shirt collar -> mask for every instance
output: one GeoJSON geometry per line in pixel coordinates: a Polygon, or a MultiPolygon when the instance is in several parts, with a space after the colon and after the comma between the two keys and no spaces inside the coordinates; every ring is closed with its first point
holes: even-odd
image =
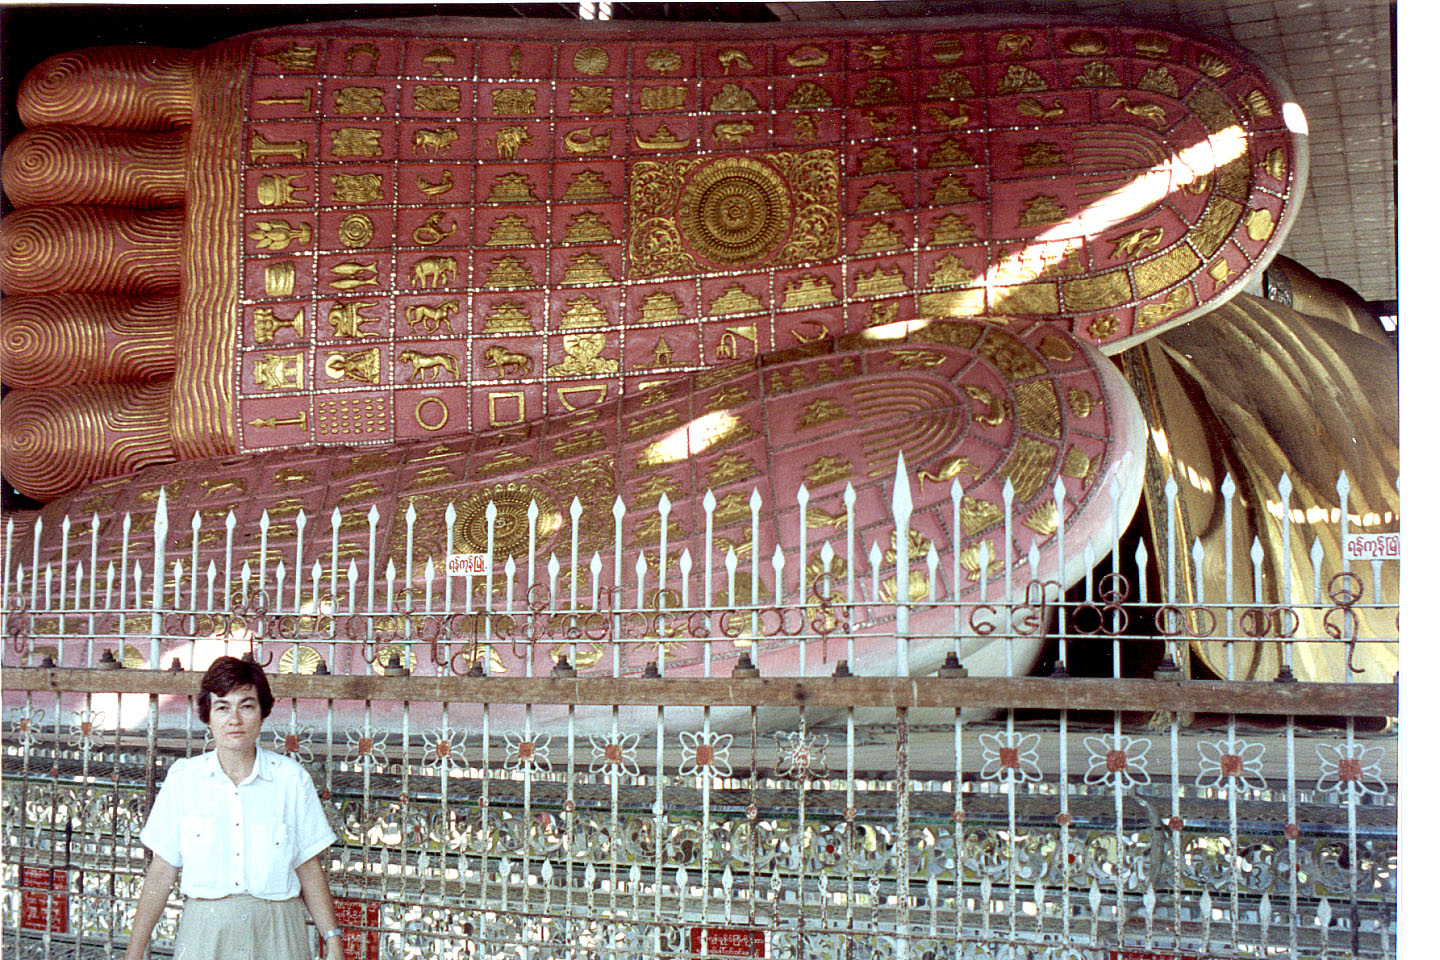
{"type": "MultiPolygon", "coordinates": [[[[278,760],[277,755],[257,746],[256,759],[249,775],[236,786],[244,785],[253,781],[258,778],[270,781],[274,780],[275,766],[278,760]]],[[[213,750],[205,755],[205,772],[211,776],[228,780],[228,776],[224,772],[220,765],[218,757],[218,751],[213,750]]]]}

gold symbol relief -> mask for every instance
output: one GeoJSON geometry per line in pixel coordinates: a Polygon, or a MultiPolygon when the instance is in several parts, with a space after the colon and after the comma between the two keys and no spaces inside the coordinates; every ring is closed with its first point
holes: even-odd
{"type": "Polygon", "coordinates": [[[560,283],[564,285],[575,285],[589,283],[610,283],[614,281],[603,261],[594,253],[586,252],[577,255],[567,262],[564,275],[560,283]]]}
{"type": "Polygon", "coordinates": [[[1253,210],[1246,215],[1244,220],[1248,234],[1253,241],[1264,241],[1269,239],[1274,230],[1274,218],[1268,209],[1253,210]]]}
{"type": "Polygon", "coordinates": [[[437,112],[455,113],[459,110],[461,95],[458,85],[421,85],[416,87],[413,93],[413,102],[416,109],[437,112]]]}
{"type": "Polygon", "coordinates": [[[710,304],[709,311],[710,315],[719,316],[749,312],[761,309],[762,305],[760,299],[747,292],[738,282],[733,282],[710,304]]]}
{"type": "Polygon", "coordinates": [[[1059,401],[1053,386],[1048,381],[1035,381],[1028,383],[1018,384],[1015,388],[1017,421],[1020,427],[1043,436],[1058,438],[1060,434],[1060,412],[1059,401]]]}
{"type": "Polygon", "coordinates": [[[1165,254],[1135,267],[1133,272],[1137,295],[1142,298],[1172,285],[1195,271],[1200,265],[1200,260],[1188,246],[1179,243],[1165,254]]]}
{"type": "Polygon", "coordinates": [[[452,283],[456,279],[457,263],[454,257],[431,256],[420,259],[412,266],[411,275],[412,285],[418,288],[432,289],[452,283]]]}
{"type": "Polygon", "coordinates": [[[331,273],[335,275],[335,279],[330,280],[328,285],[334,289],[347,291],[363,286],[379,286],[377,262],[363,263],[352,261],[345,261],[330,267],[331,273]]]}
{"type": "Polygon", "coordinates": [[[1147,250],[1155,250],[1161,248],[1163,237],[1163,227],[1156,226],[1137,230],[1123,236],[1116,241],[1112,249],[1112,257],[1131,259],[1147,250]]]}
{"type": "MultiPolygon", "coordinates": [[[[417,423],[421,428],[432,432],[440,430],[448,424],[449,414],[448,406],[440,397],[428,396],[419,401],[414,409],[414,417],[417,423]]],[[[493,422],[493,398],[492,394],[492,424],[493,422]]]]}
{"type": "Polygon", "coordinates": [[[627,438],[632,440],[645,438],[680,424],[680,415],[674,408],[661,412],[651,414],[633,419],[627,423],[627,438]]]}
{"type": "Polygon", "coordinates": [[[304,337],[304,309],[297,309],[294,315],[288,319],[279,319],[271,308],[256,308],[253,317],[253,329],[256,343],[272,343],[276,332],[282,328],[289,328],[299,337],[304,337]]]}
{"type": "MultiPolygon", "coordinates": [[[[289,418],[272,417],[252,419],[247,422],[250,426],[268,428],[278,428],[288,426],[296,426],[303,430],[307,428],[307,414],[304,410],[289,418]]],[[[244,485],[242,480],[238,490],[243,493],[244,485]]],[[[204,539],[202,534],[202,543],[204,539]]]]}
{"type": "Polygon", "coordinates": [[[406,382],[419,381],[424,382],[439,379],[447,371],[452,379],[459,379],[458,361],[453,354],[443,353],[429,354],[410,349],[401,352],[398,357],[398,363],[411,365],[412,371],[406,382]]]}
{"type": "Polygon", "coordinates": [[[1104,53],[1107,49],[1107,43],[1103,35],[1097,32],[1089,30],[1083,30],[1066,36],[1064,43],[1065,49],[1071,54],[1077,56],[1091,56],[1104,53]]]}
{"type": "Polygon", "coordinates": [[[1166,111],[1160,106],[1154,103],[1142,102],[1133,103],[1126,97],[1116,97],[1111,105],[1110,109],[1120,109],[1129,114],[1151,122],[1158,129],[1162,129],[1168,122],[1166,111]]]}
{"type": "Polygon", "coordinates": [[[567,152],[582,155],[603,152],[609,149],[611,144],[611,136],[609,132],[593,133],[593,127],[587,127],[566,133],[562,141],[567,152]]]}
{"type": "Polygon", "coordinates": [[[380,157],[383,152],[380,142],[381,131],[377,129],[363,128],[342,128],[332,132],[332,150],[336,157],[380,157]]]}
{"type": "Polygon", "coordinates": [[[379,347],[362,350],[330,353],[325,364],[326,375],[332,379],[353,381],[378,384],[381,376],[379,347]]]}
{"type": "Polygon", "coordinates": [[[683,109],[688,91],[685,86],[670,86],[644,87],[640,94],[640,105],[642,110],[674,110],[683,109]]]}
{"type": "Polygon", "coordinates": [[[1004,94],[1027,92],[1041,92],[1047,90],[1048,86],[1042,76],[1032,69],[1013,63],[1007,70],[997,87],[997,93],[1004,94]]]}
{"type": "Polygon", "coordinates": [[[754,125],[749,121],[727,121],[716,123],[713,130],[716,139],[721,143],[732,146],[737,146],[743,143],[744,138],[755,131],[754,125]]]}
{"type": "Polygon", "coordinates": [[[560,326],[561,330],[605,325],[610,322],[606,308],[593,298],[583,294],[567,302],[567,307],[562,314],[560,326]]]}
{"type": "Polygon", "coordinates": [[[1114,334],[1118,328],[1119,322],[1116,317],[1108,315],[1091,320],[1088,326],[1087,331],[1090,338],[1098,342],[1106,339],[1114,334]]]}
{"type": "Polygon", "coordinates": [[[256,185],[257,201],[261,206],[272,207],[301,202],[292,198],[297,188],[294,182],[304,174],[290,175],[275,174],[260,177],[256,185]]]}
{"type": "Polygon", "coordinates": [[[678,297],[671,293],[664,291],[655,291],[645,297],[642,302],[639,320],[643,323],[653,323],[679,321],[683,319],[682,304],[678,297]]]}
{"type": "Polygon", "coordinates": [[[600,353],[606,346],[606,334],[599,332],[584,333],[568,333],[563,336],[562,343],[566,355],[561,362],[549,368],[547,372],[554,376],[600,376],[614,374],[620,365],[617,360],[601,357],[600,353]]]}
{"type": "Polygon", "coordinates": [[[1197,59],[1197,64],[1201,72],[1212,78],[1218,79],[1224,76],[1231,70],[1231,66],[1225,61],[1212,53],[1201,53],[1197,59]]]}
{"type": "Polygon", "coordinates": [[[849,479],[854,473],[853,465],[844,456],[824,455],[806,466],[805,481],[808,486],[814,487],[849,479]]]}
{"type": "Polygon", "coordinates": [[[1063,222],[1066,217],[1066,210],[1056,197],[1043,194],[1039,194],[1026,200],[1022,211],[1019,217],[1019,225],[1024,226],[1039,225],[1063,222]]]}
{"type": "Polygon", "coordinates": [[[485,242],[486,247],[526,246],[536,245],[537,241],[533,229],[524,217],[512,214],[501,218],[495,222],[485,242]]]}
{"type": "Polygon", "coordinates": [[[727,384],[710,396],[705,402],[703,408],[707,412],[738,406],[753,399],[753,390],[737,384],[727,384]]]}
{"type": "Polygon", "coordinates": [[[259,133],[254,133],[250,143],[250,158],[252,162],[271,157],[288,157],[298,161],[305,160],[308,144],[305,140],[285,141],[271,141],[259,133]]]}
{"type": "Polygon", "coordinates": [[[257,222],[247,237],[256,242],[256,249],[282,251],[288,248],[291,242],[295,242],[299,247],[310,242],[312,235],[310,224],[300,223],[297,227],[284,220],[263,220],[257,222]]]}
{"type": "Polygon", "coordinates": [[[872,272],[857,271],[855,284],[854,295],[860,297],[903,293],[908,291],[902,270],[898,266],[888,270],[878,265],[872,272]]]}
{"type": "Polygon", "coordinates": [[[976,385],[968,385],[964,388],[967,394],[985,407],[984,412],[971,415],[973,421],[991,426],[998,426],[1006,420],[1008,404],[1003,396],[998,396],[986,388],[976,385]]]}
{"type": "Polygon", "coordinates": [[[576,71],[587,76],[594,76],[604,72],[609,64],[609,56],[603,49],[593,46],[585,46],[576,51],[572,60],[572,64],[576,71]]]}
{"type": "Polygon", "coordinates": [[[1057,457],[1057,450],[1051,445],[1023,435],[1017,442],[1014,452],[997,474],[1009,479],[1013,485],[1017,502],[1031,500],[1043,486],[1046,478],[1057,457]]]}
{"type": "Polygon", "coordinates": [[[1059,362],[1066,362],[1072,359],[1075,352],[1069,343],[1054,336],[1046,336],[1041,341],[1038,347],[1040,354],[1048,360],[1059,362]]]}
{"type": "Polygon", "coordinates": [[[742,325],[728,328],[720,335],[716,350],[716,358],[722,360],[732,360],[738,358],[741,342],[748,342],[751,346],[751,352],[754,353],[758,342],[758,332],[755,325],[742,325]]]}
{"type": "Polygon", "coordinates": [[[434,181],[426,180],[423,174],[416,174],[416,186],[429,197],[433,198],[446,194],[453,188],[454,182],[453,171],[445,169],[438,180],[434,181]]]}
{"type": "Polygon", "coordinates": [[[823,109],[833,107],[833,99],[823,87],[811,81],[803,81],[788,95],[784,103],[784,108],[797,110],[816,109],[823,109]]]}
{"type": "Polygon", "coordinates": [[[355,175],[335,174],[330,175],[332,201],[342,203],[371,203],[380,201],[383,181],[381,175],[372,173],[355,175]]]}
{"type": "Polygon", "coordinates": [[[965,74],[958,70],[947,70],[941,72],[936,81],[927,90],[924,97],[928,100],[953,100],[965,97],[974,97],[976,92],[973,85],[965,74]]]}
{"type": "Polygon", "coordinates": [[[1033,39],[1030,35],[1015,33],[1005,33],[996,40],[996,51],[1001,54],[1013,57],[1023,56],[1031,51],[1033,44],[1033,39]]]}
{"type": "Polygon", "coordinates": [[[592,450],[603,448],[606,444],[604,436],[598,431],[592,430],[556,440],[553,447],[554,455],[558,457],[567,457],[592,450]]]}
{"type": "Polygon", "coordinates": [[[973,243],[978,242],[978,238],[966,215],[954,214],[948,214],[936,219],[928,245],[973,243]]]}
{"type": "Polygon", "coordinates": [[[356,74],[374,74],[379,56],[379,49],[374,44],[366,43],[351,43],[347,49],[344,58],[345,72],[356,74]],[[359,65],[364,58],[365,69],[361,69],[359,65]]]}
{"type": "Polygon", "coordinates": [[[383,89],[371,87],[345,87],[335,91],[335,113],[342,115],[377,114],[384,112],[383,103],[383,89]]]}
{"type": "Polygon", "coordinates": [[[846,415],[844,408],[830,398],[822,397],[809,404],[803,412],[797,423],[796,429],[813,427],[843,419],[846,415]]]}
{"type": "Polygon", "coordinates": [[[1263,165],[1266,172],[1276,180],[1285,180],[1288,170],[1288,166],[1283,148],[1276,147],[1267,153],[1263,165]]]}
{"type": "Polygon", "coordinates": [[[975,195],[968,181],[955,174],[947,174],[934,184],[929,202],[932,205],[940,205],[958,203],[976,202],[980,199],[975,195]]]}
{"type": "Polygon", "coordinates": [[[943,484],[953,479],[962,473],[975,476],[977,468],[971,460],[963,456],[957,456],[942,463],[938,471],[933,472],[926,470],[918,471],[917,476],[921,492],[923,492],[926,481],[943,484]]]}
{"type": "Polygon", "coordinates": [[[349,339],[380,336],[379,332],[362,328],[364,324],[381,322],[383,318],[364,315],[360,312],[378,306],[378,302],[362,301],[335,302],[327,313],[327,322],[333,327],[333,337],[349,339]]]}
{"type": "MultiPolygon", "coordinates": [[[[650,138],[643,138],[637,130],[635,140],[637,146],[643,149],[658,150],[678,150],[686,147],[691,143],[689,139],[681,140],[662,122],[650,138]]],[[[605,144],[608,146],[608,134],[605,144]]]]}
{"type": "Polygon", "coordinates": [[[897,229],[884,221],[875,221],[860,237],[855,250],[857,254],[883,253],[905,249],[904,239],[897,229]]]}
{"type": "Polygon", "coordinates": [[[1121,87],[1121,81],[1113,66],[1106,62],[1097,60],[1088,62],[1082,72],[1073,78],[1072,86],[1081,88],[1092,87],[1121,87]]]}
{"type": "Polygon", "coordinates": [[[488,395],[488,413],[490,426],[507,426],[523,422],[526,414],[526,398],[523,391],[495,391],[488,395]]]}
{"type": "Polygon", "coordinates": [[[1231,270],[1226,259],[1222,258],[1209,267],[1208,273],[1216,283],[1217,285],[1224,284],[1229,278],[1231,274],[1231,270]]]}
{"type": "Polygon", "coordinates": [[[901,99],[901,91],[897,83],[891,78],[881,73],[870,77],[863,86],[854,95],[854,107],[899,103],[901,99]]]}
{"type": "Polygon", "coordinates": [[[538,199],[534,193],[534,189],[527,175],[515,171],[498,176],[493,183],[485,202],[496,203],[504,203],[534,201],[538,199]]]}
{"type": "Polygon", "coordinates": [[[255,361],[252,370],[253,382],[267,390],[293,389],[298,390],[303,388],[303,354],[264,354],[255,361]]]}
{"type": "Polygon", "coordinates": [[[797,342],[804,344],[816,342],[829,336],[830,332],[824,321],[812,318],[801,321],[791,331],[797,342]]]}
{"type": "Polygon", "coordinates": [[[1193,305],[1193,296],[1188,287],[1178,287],[1169,293],[1163,303],[1144,305],[1137,310],[1134,326],[1136,330],[1144,329],[1169,319],[1184,309],[1193,305]]]}
{"type": "Polygon", "coordinates": [[[808,307],[828,305],[837,301],[832,280],[824,275],[808,274],[785,284],[781,309],[796,309],[808,307]]]}
{"type": "Polygon", "coordinates": [[[1044,141],[1037,141],[1021,146],[1019,152],[1019,168],[1024,169],[1032,169],[1059,166],[1063,165],[1064,159],[1062,152],[1057,144],[1044,141]]]}
{"type": "Polygon", "coordinates": [[[1137,89],[1160,94],[1177,99],[1181,96],[1177,81],[1165,66],[1157,66],[1148,69],[1137,85],[1137,89]]]}
{"type": "Polygon", "coordinates": [[[927,284],[928,289],[971,284],[975,279],[975,274],[971,271],[956,257],[952,254],[947,254],[938,261],[930,274],[927,284]]]}
{"type": "Polygon", "coordinates": [[[442,154],[448,154],[452,146],[458,139],[458,131],[453,127],[441,127],[443,128],[421,129],[415,130],[412,136],[412,145],[416,151],[425,153],[433,157],[442,154]]]}
{"type": "Polygon", "coordinates": [[[829,55],[825,50],[813,45],[807,44],[796,48],[787,55],[786,60],[789,65],[797,69],[802,69],[822,66],[829,62],[829,55]]]}
{"type": "Polygon", "coordinates": [[[1220,248],[1240,218],[1243,208],[1240,204],[1228,198],[1215,196],[1190,233],[1190,237],[1201,254],[1206,257],[1211,256],[1220,248]]]}
{"type": "Polygon", "coordinates": [[[295,282],[295,268],[294,261],[276,261],[267,265],[264,270],[263,279],[264,291],[267,296],[276,297],[289,296],[293,294],[295,282]]]}
{"type": "Polygon", "coordinates": [[[896,155],[894,148],[879,144],[875,144],[861,152],[859,171],[863,174],[874,174],[891,172],[900,169],[900,163],[896,155]]]}
{"type": "Polygon", "coordinates": [[[685,187],[680,197],[676,224],[682,236],[706,259],[729,266],[753,263],[766,259],[775,253],[790,228],[791,198],[785,182],[773,167],[748,157],[729,157],[705,163],[685,187]]]}
{"type": "Polygon", "coordinates": [[[1067,402],[1072,412],[1079,418],[1086,418],[1092,413],[1099,401],[1097,397],[1084,389],[1072,388],[1067,392],[1067,402]]]}
{"type": "Polygon", "coordinates": [[[885,182],[880,182],[870,187],[860,199],[856,208],[856,213],[868,213],[905,207],[905,203],[892,184],[885,182]]]}
{"type": "Polygon", "coordinates": [[[416,331],[417,326],[423,328],[429,334],[438,334],[442,328],[448,333],[454,334],[449,318],[459,310],[459,300],[454,298],[435,304],[411,304],[406,307],[405,316],[412,334],[416,331]]]}
{"type": "Polygon", "coordinates": [[[338,231],[338,237],[343,245],[352,249],[362,247],[370,243],[374,234],[374,227],[373,222],[367,215],[358,213],[351,213],[341,220],[338,231]]]}
{"type": "Polygon", "coordinates": [[[792,129],[796,139],[806,142],[812,142],[818,139],[818,129],[815,119],[811,116],[802,114],[794,117],[792,121],[792,129]]]}
{"type": "Polygon", "coordinates": [[[497,157],[501,159],[517,159],[520,147],[532,140],[528,131],[524,126],[512,126],[503,128],[497,132],[494,142],[496,150],[497,157]]]}
{"type": "Polygon", "coordinates": [[[1088,482],[1095,463],[1090,457],[1076,447],[1072,446],[1067,449],[1063,460],[1060,472],[1065,476],[1080,480],[1083,483],[1088,482]]]}
{"type": "Polygon", "coordinates": [[[412,239],[416,244],[424,246],[432,246],[442,242],[456,232],[457,226],[452,223],[446,230],[442,222],[443,215],[440,211],[429,215],[425,221],[412,232],[412,239]]]}
{"type": "Polygon", "coordinates": [[[1037,119],[1042,119],[1046,120],[1057,119],[1063,116],[1065,112],[1064,108],[1058,99],[1054,100],[1051,106],[1046,107],[1037,98],[1027,97],[1018,101],[1016,109],[1019,114],[1037,119]]]}
{"type": "Polygon", "coordinates": [[[504,300],[494,305],[484,321],[483,333],[492,334],[515,333],[528,333],[534,331],[534,326],[530,316],[521,305],[511,300],[504,300]]]}
{"type": "Polygon", "coordinates": [[[526,88],[502,88],[492,91],[492,101],[493,111],[496,116],[531,116],[535,114],[536,106],[536,90],[526,88]]]}
{"type": "Polygon", "coordinates": [[[587,210],[579,213],[569,222],[562,243],[602,243],[613,242],[615,238],[608,223],[598,213],[587,210]]]}
{"type": "Polygon", "coordinates": [[[571,89],[569,99],[569,112],[573,114],[593,115],[613,113],[613,88],[606,86],[578,86],[571,89]]]}
{"type": "Polygon", "coordinates": [[[742,49],[728,48],[717,53],[717,60],[727,75],[733,69],[754,70],[753,65],[747,54],[742,49]]]}
{"type": "Polygon", "coordinates": [[[637,366],[648,368],[667,366],[674,363],[673,354],[673,349],[662,335],[657,341],[653,349],[651,361],[637,366]]]}
{"type": "Polygon", "coordinates": [[[867,59],[872,67],[879,67],[894,57],[894,52],[885,44],[878,42],[873,42],[866,47],[860,48],[855,52],[867,59]]]}
{"type": "Polygon", "coordinates": [[[962,146],[958,141],[947,138],[939,143],[930,153],[925,162],[924,166],[928,168],[959,167],[974,166],[975,162],[971,153],[962,146]]]}
{"type": "Polygon", "coordinates": [[[499,289],[534,286],[537,282],[529,266],[513,255],[506,255],[499,258],[491,267],[482,284],[483,289],[499,289]]]}
{"type": "Polygon", "coordinates": [[[757,476],[759,472],[750,458],[734,452],[726,452],[717,458],[705,477],[707,485],[716,487],[757,476]]]}
{"type": "Polygon", "coordinates": [[[431,66],[433,78],[443,76],[443,68],[456,64],[456,58],[454,54],[449,48],[442,46],[437,46],[426,53],[422,59],[423,62],[431,66]]]}
{"type": "Polygon", "coordinates": [[[1058,510],[1055,503],[1053,500],[1044,503],[1022,521],[1022,525],[1034,531],[1042,536],[1048,536],[1054,533],[1058,526],[1058,510]]]}
{"type": "Polygon", "coordinates": [[[497,376],[502,378],[508,375],[528,375],[532,368],[532,359],[527,355],[515,352],[499,346],[490,346],[484,352],[485,361],[484,366],[495,369],[497,376]]]}
{"type": "Polygon", "coordinates": [[[683,64],[680,54],[674,50],[662,48],[650,51],[646,56],[644,61],[647,67],[657,72],[664,73],[673,72],[680,69],[683,64]]]}
{"type": "Polygon", "coordinates": [[[1264,93],[1257,88],[1245,95],[1242,101],[1245,108],[1253,119],[1269,117],[1273,115],[1273,108],[1264,93]]]}
{"type": "Polygon", "coordinates": [[[947,130],[956,130],[968,124],[971,118],[967,108],[964,104],[957,104],[953,114],[948,112],[938,105],[931,104],[926,107],[926,112],[932,120],[947,130]]]}
{"type": "Polygon", "coordinates": [[[753,95],[741,85],[736,83],[724,83],[720,91],[711,100],[710,107],[711,111],[728,112],[750,111],[758,109],[758,103],[753,95]]]}
{"type": "Polygon", "coordinates": [[[303,46],[292,41],[283,49],[274,53],[263,55],[262,59],[268,60],[274,63],[283,70],[291,72],[314,69],[319,48],[313,45],[303,46]]]}

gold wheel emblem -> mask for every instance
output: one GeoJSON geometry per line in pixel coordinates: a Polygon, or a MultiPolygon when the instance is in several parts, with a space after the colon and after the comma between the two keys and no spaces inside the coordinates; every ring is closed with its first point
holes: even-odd
{"type": "Polygon", "coordinates": [[[783,179],[769,166],[749,158],[724,158],[701,168],[685,188],[679,205],[679,226],[684,239],[699,256],[716,263],[731,266],[756,263],[768,258],[779,248],[788,230],[792,204],[783,179]]]}
{"type": "Polygon", "coordinates": [[[487,521],[485,515],[489,503],[493,501],[497,508],[494,532],[494,562],[502,567],[508,557],[514,556],[518,563],[527,556],[529,544],[529,525],[528,512],[532,499],[538,508],[535,541],[538,556],[561,527],[562,518],[553,498],[549,493],[524,481],[510,481],[496,484],[488,490],[476,494],[458,506],[454,531],[456,551],[484,553],[487,545],[487,521]]]}

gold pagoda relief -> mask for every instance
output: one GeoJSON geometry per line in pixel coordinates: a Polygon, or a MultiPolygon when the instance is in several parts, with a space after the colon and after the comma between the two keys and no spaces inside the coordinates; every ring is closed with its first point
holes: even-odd
{"type": "Polygon", "coordinates": [[[567,301],[564,309],[561,314],[559,328],[563,330],[608,325],[610,320],[607,310],[598,300],[584,293],[567,301]]]}
{"type": "Polygon", "coordinates": [[[502,217],[494,222],[484,243],[486,247],[532,246],[538,244],[534,229],[524,217],[512,214],[502,217]]]}
{"type": "Polygon", "coordinates": [[[523,305],[513,300],[505,299],[494,304],[484,318],[482,332],[488,334],[530,333],[535,331],[534,323],[530,314],[523,305]]]}
{"type": "Polygon", "coordinates": [[[642,299],[638,321],[645,324],[654,323],[677,322],[684,319],[684,305],[678,296],[671,292],[663,290],[658,290],[650,293],[642,299]]]}
{"type": "Polygon", "coordinates": [[[514,203],[539,202],[534,186],[527,174],[518,172],[508,172],[497,176],[492,183],[488,194],[483,202],[490,203],[514,203]]]}
{"type": "Polygon", "coordinates": [[[839,184],[839,156],[834,149],[803,152],[778,152],[708,160],[640,161],[634,164],[631,181],[631,239],[628,249],[628,273],[634,277],[678,276],[699,271],[701,262],[730,267],[782,264],[834,256],[840,247],[839,184]]]}
{"type": "Polygon", "coordinates": [[[760,298],[750,293],[737,281],[729,284],[710,304],[707,313],[712,316],[722,316],[752,312],[762,309],[763,305],[760,298]]]}

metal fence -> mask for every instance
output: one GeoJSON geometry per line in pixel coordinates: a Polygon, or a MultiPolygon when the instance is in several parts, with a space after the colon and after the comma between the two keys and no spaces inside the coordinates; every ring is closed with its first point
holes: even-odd
{"type": "MultiPolygon", "coordinates": [[[[1398,645],[1397,598],[1382,596],[1379,561],[1364,576],[1317,548],[1310,584],[1285,582],[1279,604],[1252,582],[1229,576],[1223,599],[1189,604],[1155,602],[1145,584],[1233,562],[1169,541],[1164,571],[1139,547],[1134,583],[1118,571],[1118,511],[1107,572],[1087,554],[1085,579],[1071,592],[1030,563],[961,550],[961,487],[952,485],[955,555],[944,557],[908,524],[908,476],[895,481],[893,537],[862,545],[845,519],[811,560],[802,526],[798,556],[744,554],[706,535],[702,557],[666,552],[667,500],[657,505],[659,551],[623,543],[618,500],[614,554],[542,558],[531,548],[468,579],[444,575],[444,557],[392,556],[341,557],[335,512],[330,549],[306,556],[302,511],[291,566],[271,562],[263,519],[257,568],[232,561],[233,515],[224,529],[225,559],[199,570],[200,514],[191,521],[192,557],[174,557],[162,493],[146,544],[131,545],[129,517],[119,559],[99,575],[95,539],[70,545],[66,517],[59,564],[12,562],[22,540],[7,526],[5,580],[4,892],[13,957],[110,957],[122,952],[145,860],[138,833],[168,762],[206,749],[207,732],[194,716],[195,670],[221,652],[251,653],[268,667],[278,699],[265,737],[311,770],[338,836],[327,864],[354,957],[1105,957],[1120,955],[1382,957],[1394,955],[1397,839],[1394,685],[1355,682],[1349,658],[1339,683],[1194,680],[1170,669],[1198,641],[1237,650],[1278,643],[1288,665],[1297,644],[1398,645]],[[1123,676],[1135,650],[1161,643],[1168,653],[1156,678],[1123,676]],[[1065,667],[1109,654],[1112,677],[1069,677],[1065,667]],[[1026,677],[1047,642],[1056,644],[1056,676],[1026,677]]],[[[156,931],[156,952],[166,954],[179,911],[173,905],[156,931]]],[[[1339,525],[1349,517],[1341,477],[1339,525]]]]}

